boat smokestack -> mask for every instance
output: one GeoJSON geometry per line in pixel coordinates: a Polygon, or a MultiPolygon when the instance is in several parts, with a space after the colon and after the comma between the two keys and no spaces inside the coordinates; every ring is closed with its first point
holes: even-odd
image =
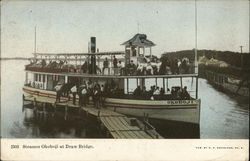
{"type": "MultiPolygon", "coordinates": [[[[91,54],[91,58],[90,56],[91,60],[91,62],[89,72],[91,74],[96,74],[97,73],[96,70],[96,58],[95,54],[91,54]]],[[[95,53],[96,51],[96,37],[91,37],[90,40],[90,49],[91,53],[95,53]]]]}
{"type": "Polygon", "coordinates": [[[91,37],[90,40],[91,45],[90,43],[91,46],[91,53],[95,53],[96,51],[96,37],[91,37]]]}

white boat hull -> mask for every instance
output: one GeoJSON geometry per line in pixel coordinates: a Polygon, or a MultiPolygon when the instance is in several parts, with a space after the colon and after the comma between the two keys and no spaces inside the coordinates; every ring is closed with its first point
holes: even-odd
{"type": "Polygon", "coordinates": [[[197,124],[199,124],[200,116],[200,100],[167,100],[162,101],[140,100],[132,100],[108,98],[107,97],[106,102],[107,108],[115,110],[120,113],[137,117],[142,117],[146,115],[150,118],[163,120],[167,120],[183,122],[197,124]],[[116,102],[116,104],[114,103],[112,102],[116,102]]]}
{"type": "MultiPolygon", "coordinates": [[[[130,99],[112,98],[105,98],[105,106],[110,109],[123,114],[132,116],[137,117],[142,117],[146,115],[150,118],[155,119],[175,121],[195,124],[199,124],[200,118],[200,100],[144,100],[134,100],[130,99]]],[[[31,87],[24,87],[23,89],[25,98],[34,95],[45,97],[56,98],[56,92],[33,88],[31,87]]],[[[61,100],[66,100],[69,98],[62,97],[61,100]]]]}

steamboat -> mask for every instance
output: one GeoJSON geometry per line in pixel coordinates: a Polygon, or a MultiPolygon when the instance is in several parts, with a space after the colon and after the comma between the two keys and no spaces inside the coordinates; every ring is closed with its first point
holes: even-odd
{"type": "MultiPolygon", "coordinates": [[[[55,90],[55,86],[60,83],[64,92],[69,90],[75,85],[80,88],[82,84],[88,85],[91,84],[98,84],[104,88],[103,95],[103,108],[107,108],[126,115],[140,118],[146,115],[155,127],[159,128],[159,132],[171,130],[165,126],[168,124],[175,125],[170,129],[174,129],[181,125],[182,129],[178,130],[178,134],[186,131],[186,126],[199,135],[200,115],[200,99],[198,99],[198,73],[193,70],[183,73],[170,71],[168,65],[162,62],[152,55],[152,47],[156,45],[147,38],[146,34],[137,34],[127,41],[121,44],[125,46],[125,51],[101,52],[96,47],[96,37],[91,37],[89,45],[89,53],[43,53],[33,52],[34,57],[30,60],[30,64],[25,66],[25,84],[23,88],[24,96],[24,100],[28,97],[36,96],[52,98],[56,98],[57,93],[55,90]],[[192,95],[191,96],[181,81],[186,78],[192,78],[196,85],[192,95]],[[178,80],[179,86],[174,86],[170,87],[168,82],[172,79],[178,80]],[[158,88],[158,83],[160,79],[162,82],[162,89],[158,88]],[[146,87],[146,81],[151,80],[150,87],[146,87]],[[186,95],[181,94],[184,92],[186,95]]],[[[72,100],[73,95],[69,93],[61,96],[61,101],[65,101],[72,100]]],[[[76,94],[76,105],[79,101],[79,96],[76,94]]],[[[91,95],[89,104],[93,103],[91,95]]]]}

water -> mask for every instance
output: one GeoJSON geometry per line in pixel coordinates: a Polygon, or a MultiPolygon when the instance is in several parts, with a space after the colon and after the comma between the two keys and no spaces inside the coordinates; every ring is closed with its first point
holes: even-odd
{"type": "MultiPolygon", "coordinates": [[[[58,120],[52,123],[46,124],[37,123],[32,120],[33,114],[31,109],[22,109],[22,88],[25,78],[24,69],[24,65],[28,63],[27,61],[19,60],[8,60],[6,61],[1,61],[1,136],[4,138],[93,138],[104,137],[100,133],[96,125],[89,122],[81,121],[70,121],[58,120]]],[[[238,97],[225,94],[217,90],[204,79],[199,79],[199,97],[201,100],[201,115],[200,132],[201,138],[235,139],[249,139],[249,106],[248,102],[249,100],[238,97]]],[[[189,90],[193,91],[195,84],[195,79],[192,85],[192,79],[183,79],[183,85],[188,87],[189,90]]],[[[168,82],[168,86],[179,85],[179,78],[168,82]]],[[[146,81],[146,84],[150,85],[156,82],[154,79],[146,81]]],[[[159,87],[163,84],[162,79],[158,79],[157,83],[159,87]]],[[[131,88],[136,85],[133,80],[129,83],[132,83],[131,88]]]]}

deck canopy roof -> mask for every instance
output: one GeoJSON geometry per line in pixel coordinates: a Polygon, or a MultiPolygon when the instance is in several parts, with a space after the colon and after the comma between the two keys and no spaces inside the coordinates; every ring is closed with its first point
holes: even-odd
{"type": "Polygon", "coordinates": [[[145,34],[138,34],[140,33],[137,34],[133,37],[127,41],[121,44],[121,45],[132,46],[141,46],[148,47],[155,46],[155,44],[151,41],[147,39],[147,35],[145,34]]]}

